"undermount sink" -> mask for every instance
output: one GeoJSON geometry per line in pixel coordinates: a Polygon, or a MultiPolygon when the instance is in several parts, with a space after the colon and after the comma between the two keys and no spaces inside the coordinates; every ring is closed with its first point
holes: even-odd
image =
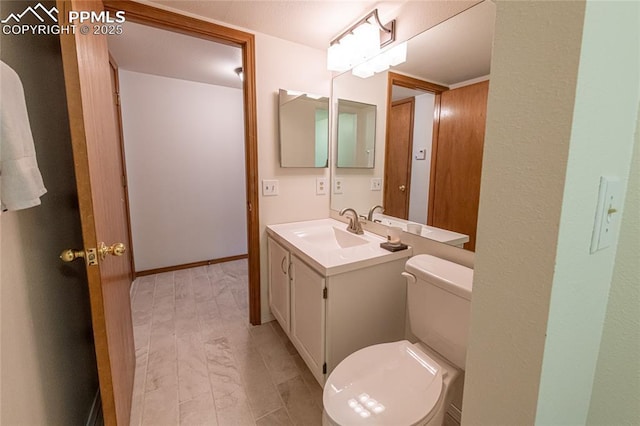
{"type": "Polygon", "coordinates": [[[412,253],[411,249],[394,252],[386,251],[379,245],[387,240],[383,237],[366,231],[361,236],[346,231],[347,224],[333,219],[321,219],[307,221],[272,225],[267,225],[267,233],[274,239],[287,247],[296,255],[325,276],[333,275],[399,259],[409,257],[412,253]]]}
{"type": "Polygon", "coordinates": [[[362,245],[369,244],[370,240],[362,238],[345,230],[332,226],[328,226],[324,227],[318,227],[295,231],[292,233],[309,243],[327,249],[333,249],[348,248],[362,245]]]}

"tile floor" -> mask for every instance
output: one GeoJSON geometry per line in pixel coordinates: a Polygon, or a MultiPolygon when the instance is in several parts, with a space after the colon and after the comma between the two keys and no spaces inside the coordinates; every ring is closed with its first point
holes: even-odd
{"type": "Polygon", "coordinates": [[[150,425],[157,426],[172,425],[258,425],[321,425],[322,390],[276,321],[255,327],[248,324],[247,261],[242,260],[143,277],[135,281],[132,294],[132,307],[137,360],[131,426],[150,425]]]}

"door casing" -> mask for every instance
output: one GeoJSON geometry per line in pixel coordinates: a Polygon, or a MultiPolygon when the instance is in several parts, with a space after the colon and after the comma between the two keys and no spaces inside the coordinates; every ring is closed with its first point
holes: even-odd
{"type": "Polygon", "coordinates": [[[256,95],[255,70],[255,38],[253,34],[230,28],[188,16],[132,1],[112,0],[103,0],[105,10],[111,12],[124,11],[126,20],[195,37],[241,48],[242,52],[244,79],[243,84],[245,135],[245,165],[246,175],[247,223],[249,280],[249,320],[252,325],[261,324],[260,263],[259,200],[256,95]]]}

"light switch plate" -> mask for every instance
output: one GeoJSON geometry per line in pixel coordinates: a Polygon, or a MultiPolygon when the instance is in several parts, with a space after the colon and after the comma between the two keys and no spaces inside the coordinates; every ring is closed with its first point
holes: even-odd
{"type": "Polygon", "coordinates": [[[316,177],[316,195],[326,195],[327,193],[327,178],[322,178],[318,177],[317,179],[316,177]]]}
{"type": "Polygon", "coordinates": [[[266,180],[266,179],[262,181],[262,192],[263,196],[277,196],[279,193],[279,181],[277,180],[266,180]]]}
{"type": "Polygon", "coordinates": [[[621,203],[620,190],[621,184],[619,178],[615,177],[606,177],[602,176],[600,180],[600,184],[598,201],[590,251],[592,253],[614,245],[616,240],[616,235],[621,215],[621,203]]]}
{"type": "Polygon", "coordinates": [[[333,193],[336,194],[343,194],[343,179],[339,177],[335,177],[333,180],[333,193]]]}
{"type": "Polygon", "coordinates": [[[381,191],[382,189],[382,178],[372,178],[370,184],[370,190],[373,191],[381,191]]]}

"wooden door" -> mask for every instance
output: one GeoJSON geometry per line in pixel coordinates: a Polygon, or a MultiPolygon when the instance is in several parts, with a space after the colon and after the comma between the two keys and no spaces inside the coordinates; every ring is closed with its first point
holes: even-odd
{"type": "Polygon", "coordinates": [[[432,165],[433,170],[429,203],[430,209],[429,225],[469,235],[469,242],[464,245],[464,249],[475,250],[475,246],[483,149],[486,118],[486,108],[489,82],[487,81],[443,92],[441,96],[440,111],[446,111],[446,114],[440,114],[437,145],[434,149],[432,165]]]}
{"type": "Polygon", "coordinates": [[[411,177],[414,111],[415,101],[413,97],[404,100],[393,102],[388,115],[388,132],[385,157],[384,198],[383,204],[386,215],[404,219],[408,219],[410,186],[411,177]]]}
{"type": "MultiPolygon", "coordinates": [[[[75,34],[61,35],[61,41],[67,100],[84,245],[86,249],[99,247],[100,241],[109,244],[129,241],[127,226],[120,145],[112,101],[108,52],[105,36],[83,35],[79,31],[75,34]]],[[[135,355],[129,293],[131,270],[129,255],[120,256],[107,256],[96,265],[87,267],[92,320],[104,419],[106,425],[129,425],[135,363],[135,355]]],[[[59,20],[65,26],[69,11],[102,11],[102,1],[82,0],[58,0],[59,20]]]]}

